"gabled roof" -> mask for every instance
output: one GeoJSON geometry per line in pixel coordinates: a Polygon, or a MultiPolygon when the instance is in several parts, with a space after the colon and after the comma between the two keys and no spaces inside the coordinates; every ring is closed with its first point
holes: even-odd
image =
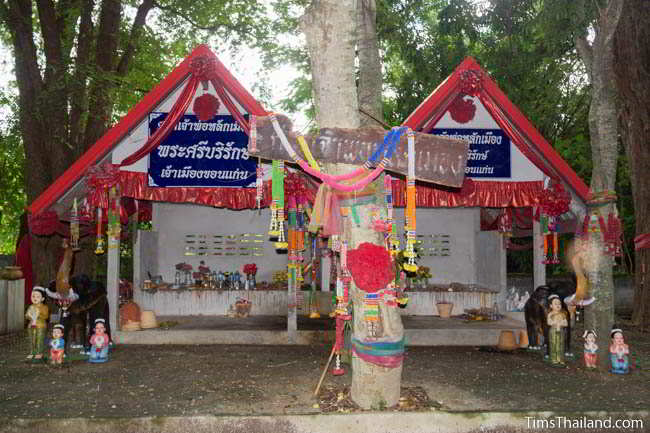
{"type": "Polygon", "coordinates": [[[88,169],[98,163],[117,146],[124,137],[134,128],[187,78],[191,72],[190,65],[193,58],[203,56],[214,58],[216,62],[216,74],[221,80],[225,89],[248,113],[261,116],[268,113],[235,78],[219,60],[207,45],[199,45],[174,69],[134,107],[116,125],[111,128],[38,197],[27,208],[29,213],[38,214],[47,209],[61,197],[82,178],[88,169]]]}
{"type": "Polygon", "coordinates": [[[441,83],[420,105],[406,120],[404,124],[417,131],[430,131],[445,113],[460,91],[462,82],[461,75],[464,71],[470,70],[479,72],[482,78],[478,96],[487,100],[497,113],[494,120],[500,125],[507,125],[512,131],[511,140],[539,169],[550,176],[559,178],[569,185],[582,200],[587,201],[589,194],[589,189],[585,183],[544,138],[524,115],[508,98],[491,78],[472,57],[467,57],[446,80],[441,83]]]}

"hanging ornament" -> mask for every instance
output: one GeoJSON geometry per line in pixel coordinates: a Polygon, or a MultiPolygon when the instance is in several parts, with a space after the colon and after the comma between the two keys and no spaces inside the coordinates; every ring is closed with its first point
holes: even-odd
{"type": "Polygon", "coordinates": [[[113,249],[118,248],[121,231],[120,214],[120,200],[117,188],[114,185],[109,191],[108,223],[107,228],[108,248],[113,249]]]}
{"type": "Polygon", "coordinates": [[[272,164],[272,192],[271,215],[271,221],[269,230],[269,234],[272,238],[276,238],[275,247],[277,249],[284,249],[288,248],[288,244],[285,239],[284,228],[284,162],[274,160],[272,164]]]}
{"type": "Polygon", "coordinates": [[[261,212],[261,205],[263,198],[263,181],[264,173],[261,162],[260,158],[258,158],[256,173],[256,201],[258,212],[261,212]]]}
{"type": "Polygon", "coordinates": [[[408,133],[408,165],[407,188],[407,199],[405,215],[406,219],[405,232],[406,230],[406,247],[404,253],[407,260],[403,266],[406,271],[412,272],[416,272],[418,267],[415,262],[416,254],[415,250],[416,236],[416,197],[415,174],[415,152],[414,133],[409,128],[408,133]]]}
{"type": "Polygon", "coordinates": [[[96,243],[96,247],[95,254],[100,255],[104,253],[104,241],[102,233],[102,210],[99,206],[97,209],[97,224],[96,243]]]}
{"type": "Polygon", "coordinates": [[[70,245],[75,252],[80,250],[79,246],[80,228],[80,218],[77,205],[77,199],[75,196],[71,213],[70,224],[70,245]]]}

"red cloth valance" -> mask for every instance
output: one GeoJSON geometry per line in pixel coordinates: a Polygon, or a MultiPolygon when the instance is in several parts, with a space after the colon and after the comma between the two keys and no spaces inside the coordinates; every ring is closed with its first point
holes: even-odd
{"type": "MultiPolygon", "coordinates": [[[[543,187],[543,181],[499,182],[501,181],[489,182],[473,181],[466,179],[466,184],[459,190],[420,184],[416,185],[416,207],[517,207],[536,206],[543,187]]],[[[406,181],[399,179],[393,179],[393,206],[398,207],[405,207],[406,201],[406,181]]]]}
{"type": "MultiPolygon", "coordinates": [[[[416,188],[416,207],[518,207],[537,206],[543,186],[543,181],[511,182],[481,182],[468,180],[460,190],[418,184],[416,188]]],[[[149,187],[146,173],[122,171],[120,183],[122,196],[145,200],[178,203],[190,203],[237,210],[257,208],[255,188],[203,188],[181,187],[169,188],[149,187]]],[[[393,203],[395,207],[405,207],[406,194],[405,180],[393,179],[393,203]]],[[[271,181],[264,181],[264,195],[261,206],[268,207],[271,196],[271,181]]]]}
{"type": "MultiPolygon", "coordinates": [[[[177,187],[171,188],[149,187],[146,173],[122,171],[120,180],[122,196],[143,200],[178,203],[191,203],[235,210],[252,209],[257,208],[255,188],[249,188],[177,187]]],[[[271,197],[271,183],[267,180],[264,184],[264,192],[261,207],[268,207],[271,197]]]]}

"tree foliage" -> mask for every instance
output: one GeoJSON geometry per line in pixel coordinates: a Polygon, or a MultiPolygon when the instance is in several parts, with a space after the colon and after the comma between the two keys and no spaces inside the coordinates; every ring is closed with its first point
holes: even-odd
{"type": "MultiPolygon", "coordinates": [[[[15,116],[9,115],[6,119],[6,123],[0,126],[0,254],[10,254],[14,252],[17,240],[20,217],[23,212],[26,201],[24,186],[24,175],[25,157],[17,122],[15,116]]],[[[15,111],[15,102],[10,95],[4,93],[0,95],[0,110],[10,113],[15,111]]]]}
{"type": "MultiPolygon", "coordinates": [[[[15,112],[24,156],[24,190],[28,202],[32,201],[99,138],[120,117],[160,80],[199,42],[218,41],[220,50],[268,36],[264,4],[242,0],[221,0],[213,2],[198,2],[187,0],[0,0],[0,33],[14,54],[14,69],[18,96],[15,112]]],[[[43,244],[32,248],[38,281],[50,279],[54,271],[56,255],[43,244]]]]}

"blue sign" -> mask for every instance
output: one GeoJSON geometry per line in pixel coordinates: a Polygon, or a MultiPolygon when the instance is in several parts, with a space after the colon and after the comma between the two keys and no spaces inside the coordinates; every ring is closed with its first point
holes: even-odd
{"type": "Polygon", "coordinates": [[[501,129],[467,129],[445,128],[435,128],[429,133],[436,135],[453,138],[463,139],[469,142],[469,150],[467,164],[465,170],[465,176],[473,178],[511,178],[511,170],[510,139],[501,129]]]}
{"type": "MultiPolygon", "coordinates": [[[[166,187],[255,187],[257,159],[250,156],[247,150],[248,136],[231,115],[219,115],[208,121],[199,121],[195,115],[184,115],[166,139],[149,154],[149,186],[166,187]]],[[[161,125],[169,113],[150,113],[149,118],[149,133],[150,137],[161,125]]]]}

